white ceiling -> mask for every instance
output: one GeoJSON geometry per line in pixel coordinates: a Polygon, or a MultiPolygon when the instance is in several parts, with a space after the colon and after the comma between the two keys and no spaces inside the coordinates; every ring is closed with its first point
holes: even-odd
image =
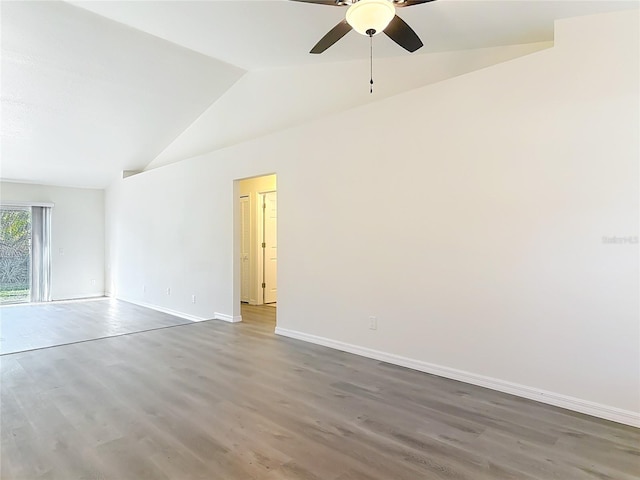
{"type": "MultiPolygon", "coordinates": [[[[321,55],[309,55],[309,51],[324,34],[344,18],[346,7],[325,6],[283,0],[161,1],[114,1],[73,1],[77,5],[146,32],[207,55],[249,70],[265,68],[362,59],[369,51],[368,40],[355,32],[351,32],[338,43],[321,55]]],[[[514,0],[487,1],[483,0],[440,0],[429,3],[398,9],[397,13],[418,33],[425,45],[418,53],[438,52],[538,42],[553,40],[553,23],[556,19],[609,11],[624,8],[637,8],[639,2],[632,0],[623,1],[607,0],[594,1],[562,0],[557,1],[535,0],[524,1],[514,0]]],[[[408,54],[384,35],[374,39],[376,56],[395,56],[408,54]]]]}
{"type": "MultiPolygon", "coordinates": [[[[246,141],[354,107],[377,101],[387,97],[553,47],[553,42],[538,43],[436,53],[417,56],[406,55],[376,59],[374,63],[374,95],[369,92],[369,58],[362,60],[260,70],[248,72],[222,97],[216,102],[145,168],[147,170],[246,141]]],[[[390,119],[392,123],[402,119],[390,119]]]]}
{"type": "MultiPolygon", "coordinates": [[[[268,81],[277,83],[277,75],[290,82],[297,69],[320,68],[328,62],[349,61],[361,62],[368,57],[368,40],[353,31],[321,56],[306,53],[332,27],[343,18],[345,9],[280,0],[174,1],[141,1],[41,2],[0,2],[2,30],[1,139],[0,179],[101,188],[109,184],[122,170],[139,170],[148,165],[233,86],[246,71],[272,70],[268,81]]],[[[422,38],[426,46],[411,56],[385,36],[375,37],[374,46],[375,56],[402,57],[404,63],[430,53],[547,41],[552,40],[554,19],[638,7],[638,1],[594,1],[440,0],[397,10],[422,38]]],[[[315,95],[312,89],[296,89],[294,95],[315,95]]],[[[343,109],[354,103],[343,101],[343,109]]],[[[261,88],[256,82],[243,82],[261,88]]],[[[238,139],[246,133],[235,132],[238,139]]]]}
{"type": "Polygon", "coordinates": [[[142,169],[150,162],[239,78],[244,74],[243,70],[67,4],[58,2],[2,2],[1,87],[1,178],[36,183],[91,187],[104,187],[122,171],[142,169]]]}

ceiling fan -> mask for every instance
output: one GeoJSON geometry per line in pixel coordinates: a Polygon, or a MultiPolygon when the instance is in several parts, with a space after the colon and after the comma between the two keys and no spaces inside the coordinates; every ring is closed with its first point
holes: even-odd
{"type": "Polygon", "coordinates": [[[395,14],[395,9],[426,3],[435,0],[291,0],[293,1],[331,6],[349,6],[344,20],[339,23],[324,36],[312,49],[310,53],[321,54],[353,29],[363,35],[371,37],[379,33],[383,32],[396,43],[408,51],[413,52],[422,47],[423,43],[411,27],[395,14]]]}

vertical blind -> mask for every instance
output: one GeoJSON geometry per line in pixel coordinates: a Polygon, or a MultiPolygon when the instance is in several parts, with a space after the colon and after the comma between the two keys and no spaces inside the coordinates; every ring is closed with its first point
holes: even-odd
{"type": "Polygon", "coordinates": [[[32,206],[32,251],[31,274],[31,302],[46,302],[51,301],[51,207],[43,206],[32,206]]]}

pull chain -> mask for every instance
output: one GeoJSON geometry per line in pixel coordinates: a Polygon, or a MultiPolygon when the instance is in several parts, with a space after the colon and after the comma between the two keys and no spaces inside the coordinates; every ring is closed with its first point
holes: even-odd
{"type": "Polygon", "coordinates": [[[370,94],[374,93],[373,92],[373,66],[372,51],[372,47],[373,33],[369,33],[370,39],[370,94]]]}

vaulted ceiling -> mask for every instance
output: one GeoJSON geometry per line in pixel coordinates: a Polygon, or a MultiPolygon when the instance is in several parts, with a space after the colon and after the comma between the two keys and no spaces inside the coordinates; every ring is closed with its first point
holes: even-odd
{"type": "MultiPolygon", "coordinates": [[[[369,43],[353,30],[338,44],[319,56],[309,55],[309,50],[327,31],[343,19],[346,11],[346,7],[334,7],[282,0],[182,1],[78,1],[73,3],[91,11],[204,54],[250,70],[328,62],[359,60],[368,55],[369,43]]],[[[414,28],[425,44],[419,54],[548,41],[553,39],[553,24],[556,19],[631,7],[634,2],[610,0],[583,1],[569,0],[438,0],[432,2],[398,10],[398,14],[414,28]]],[[[376,56],[405,56],[406,52],[386,37],[380,36],[375,39],[376,56]]]]}
{"type": "Polygon", "coordinates": [[[322,55],[308,55],[309,49],[344,16],[345,9],[280,0],[226,1],[150,1],[30,2],[4,1],[0,3],[2,28],[1,143],[0,178],[18,181],[103,188],[123,170],[139,170],[154,167],[241,141],[304,121],[536,51],[551,46],[554,19],[638,7],[637,1],[526,1],[440,0],[398,11],[422,38],[426,47],[411,55],[384,36],[375,37],[376,93],[368,96],[368,40],[353,31],[322,55]]]}

